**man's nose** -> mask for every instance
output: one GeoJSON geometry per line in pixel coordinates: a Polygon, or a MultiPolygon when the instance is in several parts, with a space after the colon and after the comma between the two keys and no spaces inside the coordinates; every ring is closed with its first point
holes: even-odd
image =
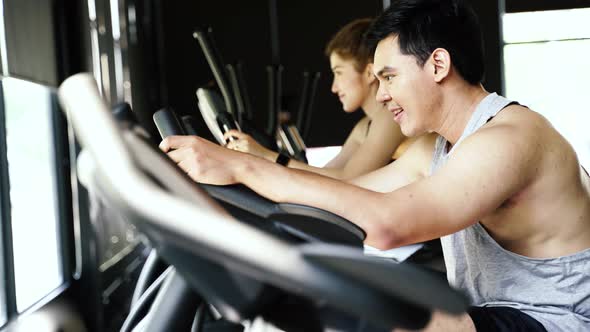
{"type": "Polygon", "coordinates": [[[382,84],[379,84],[379,87],[376,96],[376,100],[379,102],[383,102],[381,103],[387,102],[391,100],[391,97],[382,84]]]}

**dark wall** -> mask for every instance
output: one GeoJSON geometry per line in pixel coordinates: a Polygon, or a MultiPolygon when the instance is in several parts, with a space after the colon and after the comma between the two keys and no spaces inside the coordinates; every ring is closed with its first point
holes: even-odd
{"type": "MultiPolygon", "coordinates": [[[[142,85],[143,99],[152,101],[141,106],[141,112],[153,112],[163,106],[171,106],[182,114],[194,114],[199,117],[195,92],[197,88],[212,81],[213,77],[192,34],[195,27],[213,26],[216,43],[226,63],[240,60],[244,63],[245,73],[258,127],[264,127],[267,109],[267,85],[265,67],[275,60],[271,53],[271,25],[269,0],[259,0],[227,2],[217,1],[192,1],[186,2],[145,0],[128,0],[137,3],[139,7],[152,3],[142,14],[144,38],[149,47],[139,48],[135,52],[144,64],[136,78],[143,78],[140,83],[133,79],[133,86],[142,85]]],[[[284,66],[283,79],[284,108],[294,112],[299,97],[303,70],[321,71],[321,77],[317,92],[310,136],[306,142],[308,146],[341,145],[350,130],[361,114],[348,115],[342,112],[340,104],[330,91],[332,77],[328,60],[323,53],[325,44],[336,31],[352,19],[377,15],[381,11],[382,1],[327,0],[317,1],[274,0],[276,5],[279,47],[279,62],[284,66]]],[[[501,48],[499,42],[500,31],[497,1],[472,1],[484,29],[487,71],[485,85],[488,90],[501,92],[501,48]]],[[[137,111],[140,95],[135,95],[134,104],[137,111]]],[[[198,130],[207,132],[203,124],[198,130]]]]}
{"type": "Polygon", "coordinates": [[[58,82],[57,74],[56,43],[52,5],[50,1],[39,2],[32,0],[6,0],[4,4],[4,13],[6,37],[8,72],[15,76],[46,84],[54,85],[58,82]]]}
{"type": "Polygon", "coordinates": [[[473,7],[479,17],[479,20],[482,27],[482,31],[484,42],[484,51],[486,72],[484,80],[484,87],[491,92],[503,93],[502,61],[503,57],[501,38],[500,13],[500,8],[499,1],[471,1],[473,7]]]}
{"type": "Polygon", "coordinates": [[[4,13],[8,67],[7,71],[12,76],[55,87],[69,75],[90,68],[89,63],[88,42],[82,32],[83,21],[87,16],[81,3],[62,0],[41,1],[31,0],[4,0],[4,13]]]}
{"type": "MultiPolygon", "coordinates": [[[[207,64],[204,56],[197,42],[192,35],[195,28],[212,27],[216,45],[227,64],[239,60],[244,63],[244,71],[255,112],[264,117],[266,109],[266,89],[265,66],[270,63],[270,39],[268,5],[266,0],[253,0],[244,2],[199,1],[185,2],[167,2],[162,4],[164,40],[164,53],[165,81],[168,88],[167,103],[182,114],[194,114],[200,119],[197,107],[196,89],[213,81],[213,76],[207,64]]],[[[207,132],[206,128],[202,126],[200,131],[207,132]]]]}
{"type": "Polygon", "coordinates": [[[146,0],[126,0],[125,20],[127,25],[129,70],[133,108],[140,122],[154,137],[158,137],[156,129],[151,117],[153,113],[166,104],[166,94],[169,89],[162,77],[162,73],[166,70],[161,59],[162,40],[161,25],[161,10],[158,8],[160,1],[146,0]]]}
{"type": "MultiPolygon", "coordinates": [[[[245,74],[258,125],[262,128],[265,122],[267,106],[267,85],[265,67],[273,62],[271,54],[271,26],[269,12],[269,0],[254,0],[241,2],[203,1],[178,2],[168,1],[159,3],[159,13],[154,13],[153,25],[161,25],[163,33],[159,48],[164,51],[159,54],[163,69],[158,79],[165,92],[161,93],[160,103],[154,102],[154,108],[158,104],[171,106],[183,115],[198,111],[195,90],[214,79],[192,34],[195,27],[213,26],[217,46],[227,64],[239,60],[244,63],[245,74]]],[[[307,144],[313,146],[341,144],[358,117],[344,114],[338,101],[330,92],[331,76],[328,62],[323,53],[325,44],[335,31],[350,20],[358,17],[373,16],[380,11],[381,1],[292,1],[279,0],[277,4],[280,62],[284,67],[283,78],[285,102],[284,107],[291,109],[297,104],[303,69],[321,71],[311,134],[307,144]]]]}
{"type": "Polygon", "coordinates": [[[312,118],[310,136],[306,142],[307,146],[341,145],[349,133],[352,127],[361,116],[361,112],[357,112],[352,115],[343,112],[340,102],[331,92],[332,75],[328,59],[324,54],[324,49],[327,42],[340,28],[354,19],[364,17],[374,17],[382,11],[382,1],[332,1],[278,1],[278,11],[280,23],[280,33],[281,59],[285,67],[285,97],[289,100],[296,101],[298,96],[301,84],[301,74],[304,69],[322,72],[318,87],[314,111],[312,118]]]}

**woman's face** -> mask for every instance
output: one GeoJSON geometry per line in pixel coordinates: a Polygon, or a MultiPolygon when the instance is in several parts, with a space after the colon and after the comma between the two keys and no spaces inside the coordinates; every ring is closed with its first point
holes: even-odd
{"type": "Polygon", "coordinates": [[[345,112],[353,112],[362,107],[368,98],[375,98],[375,96],[370,96],[370,86],[374,79],[373,74],[368,65],[363,72],[358,72],[355,66],[355,61],[351,59],[344,59],[334,51],[330,56],[330,64],[333,75],[333,81],[331,91],[338,96],[345,112]]]}

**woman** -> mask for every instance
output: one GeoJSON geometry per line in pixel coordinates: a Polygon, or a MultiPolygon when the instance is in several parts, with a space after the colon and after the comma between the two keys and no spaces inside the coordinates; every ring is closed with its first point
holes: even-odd
{"type": "Polygon", "coordinates": [[[413,141],[403,136],[399,127],[393,120],[393,115],[388,112],[383,105],[377,102],[375,97],[378,89],[378,82],[372,71],[372,55],[363,42],[363,35],[372,23],[371,19],[358,19],[348,24],[338,31],[330,41],[325,50],[325,54],[329,57],[331,69],[334,75],[331,91],[337,95],[345,112],[350,113],[362,109],[365,115],[355,126],[346,140],[339,154],[322,168],[311,166],[296,160],[286,160],[280,157],[277,152],[264,148],[248,135],[234,130],[225,133],[225,139],[234,138],[227,144],[228,148],[252,154],[273,161],[287,163],[288,167],[309,171],[338,179],[347,180],[368,173],[381,167],[398,158],[413,141]]]}

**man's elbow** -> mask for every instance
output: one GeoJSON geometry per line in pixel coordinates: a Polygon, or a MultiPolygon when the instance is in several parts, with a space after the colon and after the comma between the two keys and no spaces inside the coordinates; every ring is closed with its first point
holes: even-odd
{"type": "Polygon", "coordinates": [[[380,250],[387,250],[398,247],[403,245],[407,242],[401,233],[397,231],[386,225],[373,225],[371,229],[367,230],[367,237],[366,242],[367,244],[380,250]]]}

